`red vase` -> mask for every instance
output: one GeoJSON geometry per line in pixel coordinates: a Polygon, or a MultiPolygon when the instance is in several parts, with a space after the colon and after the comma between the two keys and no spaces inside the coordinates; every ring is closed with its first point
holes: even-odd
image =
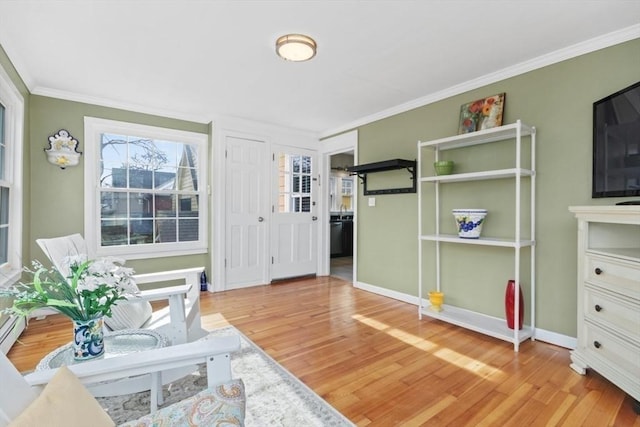
{"type": "MultiPolygon", "coordinates": [[[[514,329],[515,301],[515,280],[509,280],[506,288],[505,297],[505,308],[507,323],[509,329],[514,329]]],[[[523,288],[519,287],[519,318],[518,329],[522,329],[523,325],[524,313],[524,299],[522,289],[523,288]]]]}

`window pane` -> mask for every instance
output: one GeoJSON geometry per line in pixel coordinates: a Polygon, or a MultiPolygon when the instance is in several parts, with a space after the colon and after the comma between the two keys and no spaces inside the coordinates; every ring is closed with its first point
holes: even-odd
{"type": "Polygon", "coordinates": [[[4,132],[5,126],[5,109],[4,105],[0,104],[0,144],[5,144],[5,136],[4,132]]]}
{"type": "Polygon", "coordinates": [[[129,193],[129,217],[133,219],[142,218],[153,218],[153,195],[149,193],[139,193],[129,193]]]}
{"type": "Polygon", "coordinates": [[[311,198],[307,196],[303,197],[302,198],[302,212],[311,212],[311,198]]]}
{"type": "Polygon", "coordinates": [[[177,241],[176,224],[176,219],[157,219],[157,224],[158,230],[157,229],[156,243],[172,243],[177,241]]]}
{"type": "Polygon", "coordinates": [[[197,241],[199,236],[198,229],[198,219],[179,219],[179,242],[192,241],[197,241]]]}
{"type": "Polygon", "coordinates": [[[296,212],[311,212],[311,198],[307,195],[311,194],[311,188],[312,180],[311,175],[312,171],[311,156],[306,156],[294,155],[283,153],[278,153],[278,166],[279,170],[278,179],[278,186],[279,190],[278,201],[278,206],[279,212],[287,213],[296,212]]]}
{"type": "Polygon", "coordinates": [[[129,169],[129,188],[148,189],[152,189],[153,172],[148,170],[134,169],[129,169]]]}
{"type": "Polygon", "coordinates": [[[199,208],[199,197],[196,195],[192,196],[179,196],[179,208],[178,217],[197,217],[199,208]]]}
{"type": "Polygon", "coordinates": [[[176,189],[183,190],[194,191],[198,191],[198,182],[197,169],[191,168],[184,168],[182,167],[178,169],[176,184],[176,189]]]}
{"type": "Polygon", "coordinates": [[[4,180],[5,178],[6,180],[5,171],[5,162],[6,152],[5,145],[1,144],[0,145],[0,179],[4,180]]]}
{"type": "Polygon", "coordinates": [[[302,173],[309,174],[311,173],[311,157],[307,156],[303,156],[302,159],[302,173]]]}
{"type": "Polygon", "coordinates": [[[7,225],[9,221],[9,188],[5,187],[0,187],[0,225],[7,225]]]}
{"type": "Polygon", "coordinates": [[[0,265],[5,264],[8,260],[8,231],[9,231],[8,227],[0,227],[0,265]]]}
{"type": "Polygon", "coordinates": [[[302,193],[307,193],[307,194],[311,192],[311,177],[308,175],[300,177],[302,178],[302,193]]]}
{"type": "Polygon", "coordinates": [[[171,194],[155,194],[155,213],[157,217],[176,217],[175,204],[176,196],[171,194]]]}
{"type": "Polygon", "coordinates": [[[127,224],[126,220],[101,220],[101,245],[104,246],[125,245],[128,243],[127,236],[127,224]]]}
{"type": "Polygon", "coordinates": [[[6,179],[5,174],[5,154],[6,156],[5,147],[5,143],[6,145],[5,138],[6,138],[5,133],[5,107],[0,103],[0,179],[6,179]]]}
{"type": "Polygon", "coordinates": [[[130,245],[140,244],[153,243],[154,239],[153,233],[154,235],[153,219],[132,219],[130,222],[130,245]]]}
{"type": "Polygon", "coordinates": [[[168,166],[174,169],[178,166],[178,156],[181,151],[184,144],[180,143],[165,141],[154,141],[152,152],[151,150],[148,155],[154,159],[151,163],[152,169],[158,169],[164,166],[168,166]]]}
{"type": "Polygon", "coordinates": [[[112,219],[117,218],[126,219],[128,216],[127,193],[106,192],[101,192],[101,218],[104,219],[110,218],[112,219]]]}
{"type": "Polygon", "coordinates": [[[164,190],[172,190],[176,189],[176,177],[177,175],[175,167],[165,167],[161,170],[157,170],[153,172],[154,182],[154,188],[164,190]]]}

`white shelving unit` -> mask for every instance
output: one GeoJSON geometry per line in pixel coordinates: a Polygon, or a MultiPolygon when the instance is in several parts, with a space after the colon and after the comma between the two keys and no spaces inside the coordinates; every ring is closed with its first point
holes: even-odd
{"type": "MultiPolygon", "coordinates": [[[[535,139],[536,129],[519,121],[515,123],[491,129],[424,142],[418,141],[418,241],[419,273],[418,278],[419,314],[420,318],[425,315],[513,343],[515,352],[519,350],[519,344],[529,338],[534,339],[535,323],[535,139]],[[441,244],[462,244],[511,248],[514,252],[514,278],[516,283],[520,283],[520,273],[521,247],[531,247],[530,308],[531,324],[523,326],[521,330],[508,328],[504,318],[499,318],[445,304],[440,312],[430,310],[423,300],[423,245],[428,241],[436,243],[436,256],[435,289],[446,292],[441,283],[441,244]],[[495,179],[515,179],[514,209],[515,225],[512,238],[502,239],[483,237],[476,239],[463,239],[455,235],[440,234],[440,186],[448,183],[469,181],[490,180],[495,179]],[[424,170],[422,164],[423,150],[428,149],[433,150],[437,162],[441,151],[509,140],[513,140],[515,147],[515,164],[513,168],[435,176],[423,176],[424,170]],[[435,185],[435,234],[423,235],[422,188],[424,184],[435,185]],[[521,220],[522,200],[521,189],[523,177],[529,177],[530,193],[530,237],[525,240],[521,238],[521,220]],[[530,137],[530,169],[522,168],[522,138],[530,137]]],[[[519,319],[519,287],[516,285],[515,306],[515,319],[519,319]]]]}

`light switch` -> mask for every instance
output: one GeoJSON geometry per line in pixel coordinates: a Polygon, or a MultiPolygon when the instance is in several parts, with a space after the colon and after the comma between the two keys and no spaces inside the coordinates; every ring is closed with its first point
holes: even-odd
{"type": "Polygon", "coordinates": [[[368,198],[368,206],[371,207],[375,207],[376,205],[376,201],[375,197],[372,197],[368,198]]]}

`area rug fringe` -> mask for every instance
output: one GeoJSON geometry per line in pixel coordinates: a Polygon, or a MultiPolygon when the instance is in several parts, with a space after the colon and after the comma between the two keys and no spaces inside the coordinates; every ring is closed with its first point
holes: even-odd
{"type": "MultiPolygon", "coordinates": [[[[241,350],[231,356],[232,377],[244,379],[247,396],[247,413],[245,423],[246,427],[280,426],[289,427],[316,426],[320,427],[331,426],[355,426],[306,385],[294,376],[232,325],[209,332],[209,337],[232,335],[238,335],[241,339],[241,350]]],[[[118,424],[141,417],[149,412],[149,391],[133,394],[98,399],[114,421],[118,424]]],[[[193,395],[207,387],[206,368],[203,363],[196,372],[163,387],[164,407],[193,395]]]]}

